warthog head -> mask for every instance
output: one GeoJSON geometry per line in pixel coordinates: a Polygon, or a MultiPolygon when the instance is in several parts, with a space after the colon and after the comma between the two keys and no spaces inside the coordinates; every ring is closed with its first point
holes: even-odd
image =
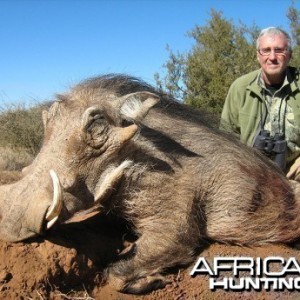
{"type": "Polygon", "coordinates": [[[124,171],[133,163],[121,154],[130,151],[130,144],[138,131],[138,125],[148,112],[159,100],[158,96],[152,93],[151,88],[145,84],[142,90],[140,82],[135,86],[135,80],[124,76],[108,75],[88,80],[76,86],[67,94],[59,95],[48,111],[43,113],[44,131],[44,138],[42,148],[32,164],[24,170],[24,177],[16,183],[0,187],[0,238],[9,241],[18,241],[41,234],[58,220],[62,222],[68,220],[81,211],[92,213],[100,209],[102,204],[110,195],[115,186],[119,183],[124,171]]]}

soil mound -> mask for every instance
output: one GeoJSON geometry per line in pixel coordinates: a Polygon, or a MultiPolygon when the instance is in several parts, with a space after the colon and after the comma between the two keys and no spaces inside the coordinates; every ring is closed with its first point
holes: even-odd
{"type": "MultiPolygon", "coordinates": [[[[205,275],[190,276],[189,273],[193,265],[189,266],[185,269],[174,269],[167,275],[171,283],[164,288],[141,296],[125,295],[115,291],[105,282],[105,268],[113,261],[118,259],[121,252],[133,238],[127,230],[126,224],[112,217],[102,218],[96,216],[84,222],[60,225],[49,232],[45,237],[20,243],[14,243],[0,242],[0,299],[112,299],[116,300],[139,299],[149,300],[160,299],[173,299],[177,300],[190,299],[218,299],[222,300],[233,299],[294,299],[299,299],[299,293],[286,290],[279,292],[263,290],[259,292],[252,291],[234,292],[227,292],[223,290],[211,291],[209,287],[209,277],[205,275]]],[[[217,256],[226,257],[238,256],[259,257],[263,258],[271,256],[277,256],[285,258],[294,257],[300,261],[300,253],[297,249],[284,245],[269,245],[254,248],[234,246],[213,243],[206,245],[205,249],[199,253],[199,257],[205,257],[208,262],[217,256]]],[[[0,185],[19,179],[19,174],[5,172],[0,175],[0,185]]]]}

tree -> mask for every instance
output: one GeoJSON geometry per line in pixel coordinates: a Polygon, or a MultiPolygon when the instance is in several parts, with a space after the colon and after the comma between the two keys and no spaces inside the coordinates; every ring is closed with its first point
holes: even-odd
{"type": "Polygon", "coordinates": [[[290,29],[291,33],[293,50],[293,57],[291,63],[291,65],[298,67],[300,66],[300,12],[294,7],[294,3],[292,3],[292,4],[289,8],[287,13],[287,17],[289,20],[290,29]]]}
{"type": "MultiPolygon", "coordinates": [[[[217,12],[212,9],[208,23],[204,26],[196,26],[188,35],[194,39],[195,43],[191,50],[187,53],[179,53],[175,54],[168,47],[169,55],[169,59],[164,66],[168,74],[162,79],[157,73],[155,76],[157,84],[177,98],[188,104],[198,108],[203,108],[219,115],[221,112],[226,95],[231,84],[235,79],[259,67],[256,57],[256,39],[260,30],[255,24],[249,27],[241,23],[237,26],[231,21],[224,18],[221,12],[217,12]]],[[[300,17],[299,12],[292,5],[288,11],[287,16],[290,22],[293,44],[294,57],[292,61],[292,65],[299,66],[300,58],[300,17]]]]}
{"type": "Polygon", "coordinates": [[[185,54],[180,53],[174,54],[168,46],[167,50],[169,51],[169,59],[164,66],[167,70],[167,74],[162,80],[157,73],[155,77],[158,86],[165,89],[174,96],[195,107],[201,107],[218,114],[220,113],[229,87],[235,78],[252,70],[257,68],[255,45],[253,37],[258,33],[258,29],[254,26],[249,28],[242,24],[238,27],[231,22],[222,17],[222,13],[211,10],[211,18],[206,26],[196,26],[188,35],[195,40],[195,44],[191,51],[185,54]]]}
{"type": "Polygon", "coordinates": [[[185,55],[180,53],[174,54],[167,44],[167,50],[169,53],[169,59],[164,66],[167,70],[167,74],[164,79],[160,79],[160,75],[157,73],[153,75],[156,81],[157,86],[161,89],[163,89],[167,91],[177,99],[183,99],[186,95],[186,90],[184,82],[185,82],[186,64],[186,60],[185,55]]]}
{"type": "Polygon", "coordinates": [[[251,36],[252,32],[244,26],[238,28],[231,22],[224,19],[221,13],[211,10],[211,19],[207,26],[202,27],[196,26],[189,35],[195,39],[196,44],[187,57],[186,78],[185,82],[188,92],[184,101],[196,107],[203,107],[213,112],[220,113],[229,87],[235,78],[241,75],[257,68],[255,46],[249,35],[251,36]]]}

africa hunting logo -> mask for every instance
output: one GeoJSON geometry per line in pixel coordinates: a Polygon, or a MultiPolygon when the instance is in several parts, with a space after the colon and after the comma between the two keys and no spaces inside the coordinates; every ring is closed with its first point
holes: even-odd
{"type": "Polygon", "coordinates": [[[213,291],[220,289],[227,291],[260,291],[264,290],[269,291],[282,291],[286,290],[291,291],[300,291],[300,266],[298,260],[294,257],[286,258],[275,256],[263,258],[241,257],[215,257],[211,264],[203,257],[199,258],[190,273],[191,276],[202,275],[209,275],[209,288],[213,291]]]}

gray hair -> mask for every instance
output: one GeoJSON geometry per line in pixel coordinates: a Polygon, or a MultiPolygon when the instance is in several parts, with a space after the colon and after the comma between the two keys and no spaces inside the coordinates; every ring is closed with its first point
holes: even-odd
{"type": "Polygon", "coordinates": [[[259,49],[259,46],[260,38],[266,35],[284,35],[287,40],[288,44],[288,49],[291,53],[292,49],[292,43],[290,35],[287,32],[280,28],[276,27],[269,27],[262,30],[261,31],[257,39],[256,44],[256,48],[259,49]]]}

